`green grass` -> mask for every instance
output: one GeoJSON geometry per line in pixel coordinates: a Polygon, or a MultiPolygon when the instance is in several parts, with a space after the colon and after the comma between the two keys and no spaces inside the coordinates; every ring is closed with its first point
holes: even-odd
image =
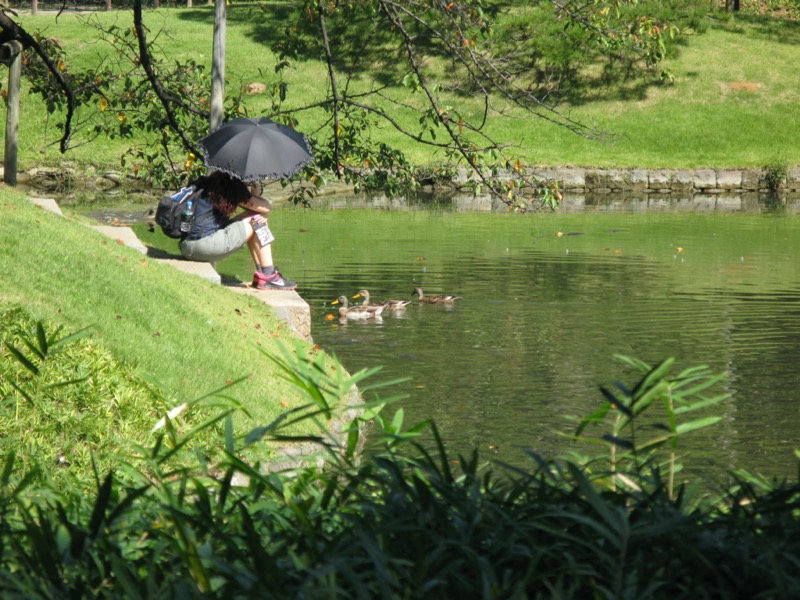
{"type": "MultiPolygon", "coordinates": [[[[486,129],[496,139],[506,141],[527,164],[649,168],[760,167],[779,158],[789,164],[800,164],[800,144],[795,143],[800,129],[800,94],[794,85],[800,75],[800,22],[742,14],[731,20],[719,20],[703,35],[686,36],[663,66],[674,76],[673,82],[657,85],[597,86],[577,104],[560,106],[560,111],[613,136],[604,142],[587,139],[546,121],[517,114],[506,117],[492,115],[486,129]],[[738,82],[755,83],[754,91],[737,91],[729,85],[738,82]]],[[[288,21],[288,10],[285,4],[269,3],[263,11],[251,4],[233,4],[228,7],[227,52],[226,60],[229,89],[251,81],[272,82],[276,58],[268,47],[288,21]]],[[[166,9],[145,12],[145,22],[151,33],[158,42],[168,57],[180,60],[191,58],[210,67],[213,7],[202,6],[192,9],[166,9]]],[[[83,67],[110,56],[106,45],[92,41],[94,34],[76,14],[51,15],[20,16],[21,23],[31,31],[40,30],[63,41],[71,62],[83,67]]],[[[53,144],[59,137],[53,116],[48,119],[39,100],[25,97],[21,111],[19,163],[21,170],[43,163],[58,164],[62,158],[53,144]]],[[[316,102],[323,96],[326,87],[323,63],[315,59],[297,60],[288,75],[289,93],[288,108],[316,102]]],[[[75,148],[66,158],[81,166],[119,167],[118,157],[135,141],[99,140],[75,148]]],[[[443,161],[442,157],[405,139],[387,126],[375,131],[377,137],[404,150],[413,163],[426,164],[443,161]]],[[[130,11],[92,14],[91,18],[106,23],[131,24],[130,11]]],[[[250,96],[245,100],[251,115],[268,112],[267,97],[250,96]]],[[[323,115],[312,113],[299,118],[302,131],[313,134],[323,115]]],[[[355,86],[370,87],[378,72],[364,72],[355,86]]],[[[414,115],[397,113],[397,117],[413,131],[414,115]]],[[[419,102],[398,87],[392,93],[410,102],[419,102]]],[[[479,111],[479,105],[466,101],[464,113],[479,111]]]]}
{"type": "Polygon", "coordinates": [[[250,426],[266,424],[287,410],[309,401],[282,378],[266,354],[281,356],[280,344],[292,351],[296,342],[301,356],[313,356],[317,354],[310,342],[298,342],[294,333],[261,302],[161,264],[77,222],[60,217],[37,207],[10,188],[0,188],[0,307],[22,306],[33,319],[64,325],[67,333],[86,327],[113,356],[137,373],[164,384],[169,408],[216,391],[215,398],[228,397],[240,403],[250,416],[240,412],[237,423],[250,426]],[[243,379],[241,383],[226,389],[229,383],[243,379]]]}

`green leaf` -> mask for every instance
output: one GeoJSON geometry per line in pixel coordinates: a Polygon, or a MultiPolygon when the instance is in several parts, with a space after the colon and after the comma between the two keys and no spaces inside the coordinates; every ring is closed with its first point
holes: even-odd
{"type": "Polygon", "coordinates": [[[30,361],[15,347],[10,344],[6,343],[5,346],[8,350],[16,359],[22,366],[31,372],[35,375],[39,375],[39,369],[30,361]]]}
{"type": "Polygon", "coordinates": [[[721,420],[721,417],[717,416],[708,417],[699,419],[685,423],[679,424],[676,431],[677,434],[682,434],[709,426],[714,424],[721,420]]]}

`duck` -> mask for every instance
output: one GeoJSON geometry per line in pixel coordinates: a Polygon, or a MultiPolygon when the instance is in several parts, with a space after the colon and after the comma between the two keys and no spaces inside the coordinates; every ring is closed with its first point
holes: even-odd
{"type": "Polygon", "coordinates": [[[376,305],[370,304],[370,295],[368,291],[364,289],[357,291],[353,298],[363,297],[362,306],[383,306],[385,311],[396,311],[401,310],[411,303],[411,300],[385,300],[376,305]]]}
{"type": "Polygon", "coordinates": [[[417,295],[420,303],[441,304],[452,304],[461,299],[459,296],[447,295],[438,295],[424,296],[422,288],[417,287],[413,290],[411,296],[417,295]]]}
{"type": "Polygon", "coordinates": [[[340,304],[338,311],[340,319],[364,319],[379,318],[385,307],[382,305],[364,305],[348,306],[348,300],[346,296],[340,296],[331,304],[340,304]]]}

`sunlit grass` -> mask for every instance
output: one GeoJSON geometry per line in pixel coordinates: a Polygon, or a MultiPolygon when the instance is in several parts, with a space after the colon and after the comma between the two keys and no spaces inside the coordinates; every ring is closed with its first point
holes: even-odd
{"type": "MultiPolygon", "coordinates": [[[[639,86],[634,96],[624,96],[622,87],[592,89],[579,106],[561,105],[559,111],[606,134],[603,141],[587,139],[542,119],[512,111],[508,116],[492,113],[485,130],[493,138],[511,144],[509,151],[529,164],[656,168],[685,167],[759,167],[778,158],[792,164],[800,164],[798,109],[800,94],[794,85],[800,76],[800,36],[796,22],[742,15],[731,21],[716,20],[705,35],[688,35],[662,67],[674,78],[659,85],[639,86]],[[755,84],[751,90],[731,88],[737,81],[755,84]]],[[[250,4],[232,4],[228,9],[226,69],[229,89],[253,81],[274,84],[276,57],[268,48],[291,19],[286,4],[267,4],[262,9],[250,4]]],[[[145,12],[145,23],[167,57],[177,60],[194,59],[210,68],[213,7],[203,6],[192,9],[166,9],[145,12]]],[[[22,105],[19,161],[22,169],[44,162],[59,163],[62,159],[54,143],[59,136],[54,117],[46,118],[44,108],[36,98],[26,98],[22,105]]],[[[41,29],[62,40],[74,65],[85,66],[110,55],[102,43],[86,43],[96,33],[81,21],[86,18],[67,13],[55,20],[54,15],[22,16],[21,23],[31,31],[41,29]]],[[[295,60],[286,75],[290,93],[285,108],[290,109],[320,100],[326,92],[325,67],[319,60],[295,60]]],[[[82,165],[101,163],[105,167],[118,167],[118,157],[131,145],[131,141],[98,139],[69,153],[66,158],[82,165]]],[[[402,148],[413,162],[423,164],[444,161],[442,154],[415,144],[387,125],[374,130],[373,137],[402,148]]],[[[96,12],[90,19],[128,27],[132,21],[131,11],[96,12]]],[[[313,134],[326,118],[319,110],[299,116],[302,130],[313,134]]],[[[246,105],[251,114],[270,112],[267,96],[247,96],[246,105]]],[[[402,125],[417,132],[416,117],[385,104],[402,125]]],[[[480,110],[480,101],[450,98],[466,115],[480,110]]],[[[353,91],[373,85],[370,73],[362,73],[358,80],[349,81],[353,91]]],[[[420,102],[398,86],[389,93],[410,103],[420,102]]],[[[405,73],[397,72],[394,76],[398,83],[405,73]]]]}
{"type": "MultiPolygon", "coordinates": [[[[279,343],[292,349],[298,337],[261,302],[161,264],[81,224],[57,216],[38,208],[15,191],[0,190],[0,306],[24,306],[33,319],[49,319],[77,330],[88,326],[111,353],[139,373],[162,383],[172,406],[196,399],[244,378],[235,388],[235,395],[257,424],[269,422],[288,408],[301,404],[296,389],[281,379],[263,353],[280,354],[279,343]],[[64,259],[67,247],[69,259],[64,259]]],[[[314,353],[310,342],[302,342],[300,352],[314,353]]]]}

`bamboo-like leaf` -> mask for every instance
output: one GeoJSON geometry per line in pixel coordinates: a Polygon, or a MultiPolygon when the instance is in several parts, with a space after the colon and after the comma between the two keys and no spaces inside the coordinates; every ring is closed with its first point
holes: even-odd
{"type": "MultiPolygon", "coordinates": [[[[609,407],[620,412],[629,418],[634,417],[629,407],[626,402],[619,399],[609,390],[601,385],[600,390],[606,400],[612,405],[609,407]]],[[[594,413],[597,414],[598,410],[594,413]]]]}
{"type": "Polygon", "coordinates": [[[21,365],[29,371],[38,376],[39,374],[39,368],[35,365],[24,356],[24,354],[11,344],[6,343],[5,346],[8,350],[21,365]]]}
{"type": "Polygon", "coordinates": [[[234,437],[233,422],[230,414],[226,416],[224,421],[225,433],[225,450],[230,453],[233,453],[235,448],[235,441],[234,437]]]}
{"type": "Polygon", "coordinates": [[[72,342],[85,337],[89,335],[94,327],[93,325],[81,329],[60,339],[49,342],[48,351],[51,354],[61,350],[64,347],[72,342]]]}
{"type": "Polygon", "coordinates": [[[685,423],[679,424],[677,428],[677,434],[683,434],[712,425],[720,421],[722,417],[716,416],[710,416],[685,423]]]}
{"type": "Polygon", "coordinates": [[[588,425],[601,423],[611,408],[611,403],[605,402],[593,413],[581,421],[576,429],[575,435],[580,436],[588,425]]]}
{"type": "Polygon", "coordinates": [[[711,406],[731,397],[731,393],[726,393],[715,397],[702,400],[688,405],[684,405],[677,408],[674,411],[676,415],[681,414],[685,414],[693,411],[711,406]]]}
{"type": "MultiPolygon", "coordinates": [[[[622,516],[608,505],[596,491],[592,485],[582,472],[574,464],[569,464],[568,467],[570,474],[577,482],[579,487],[588,503],[592,506],[595,511],[612,530],[620,533],[628,528],[622,516]]],[[[608,536],[610,540],[614,541],[618,548],[618,536],[608,536]]]]}
{"type": "Polygon", "coordinates": [[[49,346],[43,324],[41,321],[37,321],[36,326],[36,333],[40,351],[43,357],[49,355],[49,346]]]}
{"type": "Polygon", "coordinates": [[[626,449],[634,449],[634,444],[629,440],[608,434],[602,435],[602,439],[606,441],[626,449]]]}
{"type": "Polygon", "coordinates": [[[32,405],[35,406],[35,402],[33,397],[20,387],[13,381],[8,381],[20,395],[32,405]]]}
{"type": "Polygon", "coordinates": [[[110,500],[111,492],[113,488],[113,475],[110,471],[98,490],[97,498],[94,505],[89,527],[89,535],[93,538],[97,537],[104,521],[107,508],[110,500]]]}
{"type": "Polygon", "coordinates": [[[5,464],[3,468],[2,474],[0,477],[0,483],[4,487],[8,486],[10,479],[12,473],[15,465],[16,459],[16,452],[12,449],[6,454],[5,459],[5,464]]]}
{"type": "Polygon", "coordinates": [[[632,395],[635,398],[644,392],[663,380],[669,372],[674,362],[674,358],[667,358],[649,371],[634,388],[632,395]]]}
{"type": "Polygon", "coordinates": [[[638,446],[638,450],[643,451],[647,451],[652,449],[657,448],[663,445],[670,440],[675,438],[676,434],[672,432],[669,432],[665,434],[657,437],[651,438],[643,442],[640,442],[638,446]]]}

